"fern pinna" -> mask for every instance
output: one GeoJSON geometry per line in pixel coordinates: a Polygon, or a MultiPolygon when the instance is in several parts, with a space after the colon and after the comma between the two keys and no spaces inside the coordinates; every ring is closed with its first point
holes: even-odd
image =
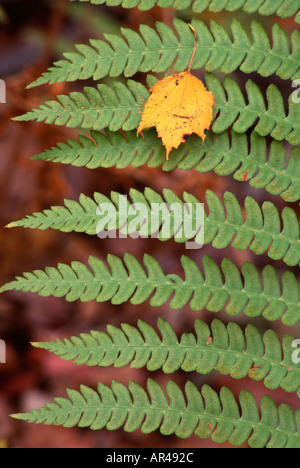
{"type": "MultiPolygon", "coordinates": [[[[296,213],[290,207],[285,207],[280,218],[276,207],[270,202],[265,202],[261,209],[253,198],[249,197],[244,201],[245,222],[242,210],[235,196],[229,192],[225,192],[223,204],[213,192],[207,190],[206,194],[207,212],[204,216],[204,245],[210,243],[216,248],[224,248],[230,244],[238,250],[244,250],[248,248],[257,254],[267,253],[273,259],[283,259],[286,264],[291,266],[298,265],[300,261],[300,238],[299,225],[296,213]]],[[[137,216],[134,214],[126,216],[126,224],[124,225],[124,215],[121,200],[124,199],[124,204],[129,204],[128,199],[121,194],[111,193],[111,200],[101,194],[95,193],[94,200],[82,195],[79,204],[71,200],[65,200],[65,207],[54,207],[41,213],[36,213],[32,216],[28,216],[23,220],[12,223],[7,227],[23,226],[22,227],[43,229],[52,228],[68,232],[72,231],[83,232],[96,235],[100,220],[105,218],[105,214],[97,214],[97,207],[103,204],[117,210],[118,221],[116,226],[121,232],[125,229],[129,232],[131,221],[137,216]]],[[[184,237],[181,234],[177,236],[182,217],[178,218],[178,213],[171,211],[170,230],[168,236],[163,229],[163,218],[158,214],[152,217],[152,224],[147,225],[141,220],[142,225],[138,231],[139,235],[153,235],[158,228],[157,236],[160,240],[165,241],[171,238],[180,243],[192,238],[199,243],[197,234],[192,231],[184,237]]],[[[130,193],[133,203],[142,202],[147,209],[147,211],[151,209],[151,203],[172,204],[177,203],[181,208],[182,214],[184,214],[184,203],[172,190],[164,190],[164,198],[151,189],[146,188],[144,194],[132,189],[130,193]]],[[[196,219],[196,212],[195,208],[199,201],[189,193],[183,193],[184,202],[190,203],[192,220],[196,219]]]]}
{"type": "Polygon", "coordinates": [[[73,337],[69,340],[44,343],[32,343],[36,347],[46,349],[66,360],[71,360],[78,365],[85,364],[91,366],[109,366],[122,367],[130,364],[134,368],[139,368],[146,365],[148,370],[153,371],[161,368],[166,373],[172,373],[180,368],[187,372],[195,371],[205,374],[210,372],[214,369],[224,374],[230,373],[232,377],[239,379],[248,375],[255,380],[263,379],[267,388],[276,388],[280,386],[289,392],[296,391],[300,396],[300,367],[292,362],[292,348],[291,344],[294,339],[291,335],[285,335],[281,345],[276,334],[273,330],[268,330],[262,337],[256,328],[251,325],[246,326],[245,333],[236,323],[230,322],[226,327],[219,319],[214,319],[210,327],[200,319],[196,320],[194,325],[196,336],[191,333],[183,333],[180,342],[171,326],[164,319],[159,319],[157,325],[162,338],[151,326],[140,320],[138,324],[138,329],[127,324],[122,324],[122,330],[112,326],[107,326],[107,334],[100,332],[93,332],[89,335],[83,334],[79,337],[73,337]],[[284,356],[282,360],[282,350],[284,356]]]}
{"type": "MultiPolygon", "coordinates": [[[[218,261],[206,254],[197,253],[196,261],[186,254],[180,258],[183,276],[176,271],[166,273],[153,255],[145,254],[143,262],[127,252],[123,257],[109,254],[106,261],[91,255],[87,264],[75,261],[25,273],[2,287],[0,292],[15,290],[74,301],[90,301],[162,307],[221,313],[232,319],[238,316],[258,321],[245,326],[215,318],[208,325],[202,317],[195,319],[193,331],[178,335],[167,320],[159,318],[157,322],[159,333],[147,322],[139,319],[137,327],[124,323],[119,327],[107,325],[107,331],[94,331],[69,338],[31,343],[77,365],[142,368],[172,374],[179,370],[190,373],[191,380],[186,383],[184,391],[171,379],[164,390],[155,379],[148,379],[146,389],[131,380],[128,386],[114,380],[110,387],[99,382],[97,390],[82,386],[79,391],[67,390],[68,398],[59,398],[32,412],[13,415],[16,419],[37,423],[114,430],[122,427],[129,432],[140,430],[146,434],[159,429],[162,434],[187,438],[192,435],[238,446],[288,448],[300,447],[300,410],[286,404],[277,405],[267,393],[258,403],[250,391],[244,389],[238,396],[225,386],[217,393],[206,383],[200,390],[194,385],[192,372],[207,374],[213,371],[239,379],[262,381],[266,391],[277,389],[300,396],[300,365],[295,345],[297,334],[278,334],[271,324],[278,320],[289,328],[300,322],[300,292],[298,275],[300,258],[300,237],[297,206],[284,206],[284,202],[300,202],[300,177],[299,154],[300,132],[299,105],[292,88],[288,100],[280,93],[281,80],[298,82],[300,61],[299,32],[296,25],[291,33],[275,22],[270,35],[262,22],[250,20],[250,29],[234,18],[228,28],[211,19],[207,25],[201,16],[190,20],[198,39],[192,69],[206,71],[206,85],[215,97],[214,120],[205,142],[193,135],[165,161],[165,151],[154,130],[146,130],[142,139],[136,133],[150,88],[164,73],[185,71],[190,61],[194,46],[194,36],[187,22],[175,17],[172,27],[160,21],[153,27],[141,24],[138,32],[123,27],[119,34],[104,34],[104,38],[79,45],[27,87],[63,82],[112,80],[62,95],[15,119],[19,121],[35,121],[82,130],[77,138],[62,142],[31,159],[72,165],[89,169],[141,167],[159,168],[168,173],[191,170],[199,174],[211,171],[218,176],[232,176],[235,180],[250,184],[253,190],[242,202],[228,189],[221,198],[212,190],[207,190],[203,201],[186,191],[180,196],[166,187],[161,194],[149,187],[142,191],[130,189],[130,201],[122,193],[112,192],[110,196],[96,192],[93,197],[80,194],[79,201],[71,200],[9,223],[8,228],[51,229],[95,235],[103,217],[96,208],[103,203],[115,210],[117,217],[116,230],[130,234],[129,225],[132,217],[125,218],[119,203],[141,203],[148,214],[152,203],[167,204],[178,203],[181,215],[185,213],[184,204],[189,202],[194,220],[194,207],[204,202],[204,245],[217,249],[231,248],[253,254],[270,263],[258,266],[247,260],[238,265],[228,258],[218,261]],[[256,201],[254,189],[263,189],[280,201],[256,201]],[[267,81],[262,90],[256,82],[257,75],[261,81],[276,75],[276,85],[267,81]],[[270,327],[261,331],[262,317],[270,327]],[[131,78],[138,73],[143,83],[131,78]]],[[[155,7],[174,8],[173,13],[186,9],[186,15],[207,12],[241,12],[263,16],[277,15],[300,24],[300,0],[79,0],[93,5],[118,6],[146,11],[155,7]]],[[[197,233],[179,237],[180,220],[171,212],[169,236],[163,236],[163,218],[157,217],[155,225],[158,241],[172,240],[181,243],[191,240],[202,243],[197,233]]],[[[138,234],[150,238],[153,231],[146,218],[140,220],[138,234]]],[[[111,227],[104,223],[104,231],[108,234],[111,227]]]]}

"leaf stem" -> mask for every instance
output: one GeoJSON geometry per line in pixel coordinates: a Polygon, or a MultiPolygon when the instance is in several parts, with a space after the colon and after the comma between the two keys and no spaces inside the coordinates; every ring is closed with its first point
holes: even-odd
{"type": "Polygon", "coordinates": [[[190,72],[192,63],[196,52],[197,42],[197,35],[196,31],[192,25],[190,23],[189,26],[193,32],[195,37],[195,40],[193,53],[191,59],[189,63],[188,70],[186,71],[190,72]]]}

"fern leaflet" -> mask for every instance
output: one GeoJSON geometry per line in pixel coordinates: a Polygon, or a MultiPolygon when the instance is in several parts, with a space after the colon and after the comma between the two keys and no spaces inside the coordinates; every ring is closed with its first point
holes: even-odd
{"type": "Polygon", "coordinates": [[[266,138],[259,136],[256,132],[252,132],[250,145],[246,135],[232,131],[230,141],[227,131],[220,134],[208,133],[204,142],[197,136],[189,138],[187,142],[172,152],[172,158],[167,162],[165,158],[165,149],[157,137],[156,131],[152,130],[144,131],[144,139],[136,137],[136,131],[126,132],[125,136],[118,132],[111,132],[106,129],[106,136],[102,132],[92,131],[90,139],[86,136],[79,136],[79,140],[69,140],[33,157],[32,160],[41,160],[73,165],[77,167],[85,166],[90,169],[115,167],[121,169],[130,166],[139,167],[145,164],[153,168],[161,165],[164,171],[170,171],[176,169],[189,170],[194,168],[197,172],[202,173],[212,170],[219,175],[226,176],[232,173],[235,180],[244,181],[247,173],[247,179],[253,188],[264,188],[273,195],[279,195],[286,201],[298,201],[300,197],[300,167],[298,163],[300,156],[300,148],[294,147],[290,152],[289,158],[283,143],[274,140],[271,144],[270,153],[268,157],[266,138]]]}
{"type": "MultiPolygon", "coordinates": [[[[128,79],[127,86],[119,82],[114,82],[113,87],[101,84],[97,88],[85,87],[85,94],[74,92],[67,96],[58,96],[58,101],[51,101],[24,115],[15,118],[16,121],[44,121],[48,124],[65,125],[71,128],[80,127],[86,129],[100,130],[107,127],[112,131],[122,130],[126,131],[136,129],[139,125],[144,103],[149,97],[149,92],[142,84],[128,79]]],[[[222,133],[233,125],[233,130],[239,133],[244,133],[258,121],[254,130],[260,135],[265,136],[270,134],[276,141],[285,139],[292,145],[300,145],[300,131],[299,106],[294,102],[291,95],[289,101],[289,112],[286,116],[283,99],[277,87],[271,84],[267,91],[268,108],[266,108],[264,98],[257,85],[249,79],[246,85],[248,100],[247,104],[238,84],[231,77],[225,77],[224,85],[212,74],[207,74],[206,79],[209,90],[213,92],[216,102],[214,109],[215,120],[211,129],[216,133],[222,133]]],[[[149,76],[149,80],[153,81],[153,77],[149,76]]]]}
{"type": "Polygon", "coordinates": [[[197,209],[201,202],[193,196],[185,192],[183,198],[184,202],[172,191],[167,189],[163,191],[163,197],[150,188],[146,188],[144,194],[134,189],[130,190],[131,206],[128,197],[115,192],[111,192],[111,200],[102,194],[95,193],[94,200],[81,194],[79,203],[71,200],[65,200],[65,207],[57,206],[9,224],[8,227],[21,227],[44,230],[50,228],[66,232],[84,232],[91,235],[103,233],[118,230],[126,236],[135,235],[157,238],[163,242],[172,238],[177,242],[182,243],[192,240],[197,243],[205,245],[211,243],[213,247],[220,249],[230,245],[239,250],[249,249],[258,255],[266,252],[270,258],[277,260],[282,258],[287,265],[292,266],[299,264],[300,260],[300,243],[299,222],[295,211],[289,207],[285,207],[282,212],[283,229],[278,211],[274,204],[270,202],[264,202],[261,209],[255,200],[248,196],[245,201],[245,222],[243,218],[243,211],[236,197],[230,192],[224,193],[224,205],[212,191],[208,190],[206,194],[207,212],[204,217],[200,231],[197,209]],[[138,203],[144,210],[130,208],[138,203]],[[187,218],[186,203],[189,203],[190,214],[187,218]],[[154,206],[160,207],[154,211],[154,206]],[[192,228],[189,224],[197,227],[192,228]]]}
{"type": "MultiPolygon", "coordinates": [[[[105,34],[106,41],[98,40],[91,40],[91,46],[81,44],[76,46],[77,52],[64,54],[67,60],[60,60],[41,77],[31,84],[28,88],[48,83],[71,81],[92,78],[97,81],[108,75],[114,77],[123,74],[129,78],[139,72],[154,72],[159,73],[166,72],[172,65],[175,71],[181,71],[187,68],[193,51],[194,43],[194,37],[187,23],[176,18],[174,22],[175,34],[172,28],[161,22],[157,22],[156,27],[157,31],[145,25],[140,25],[140,34],[127,28],[122,28],[123,37],[111,34],[105,34]]],[[[295,78],[300,76],[299,63],[300,58],[298,45],[300,36],[300,32],[296,30],[291,34],[292,52],[290,52],[289,40],[282,28],[277,24],[273,25],[272,42],[272,48],[266,32],[261,24],[255,21],[251,23],[253,41],[250,40],[245,30],[238,20],[234,19],[231,25],[232,39],[225,29],[213,20],[210,21],[210,30],[201,20],[195,19],[191,22],[197,32],[198,39],[197,52],[193,61],[193,68],[198,69],[204,67],[209,71],[219,70],[225,73],[231,73],[238,68],[245,73],[257,72],[263,76],[269,76],[275,73],[283,79],[295,78]]]]}
{"type": "Polygon", "coordinates": [[[105,427],[109,430],[115,430],[123,426],[125,431],[132,432],[139,429],[144,433],[151,433],[159,428],[161,433],[165,435],[173,434],[185,439],[193,434],[203,438],[211,437],[216,443],[223,443],[228,440],[233,446],[239,446],[248,441],[249,447],[300,448],[300,409],[294,413],[288,405],[282,404],[277,408],[271,397],[263,395],[259,407],[250,392],[242,389],[237,402],[231,390],[225,387],[221,389],[219,395],[207,385],[202,386],[201,393],[192,382],[187,382],[185,386],[185,395],[175,382],[168,381],[165,393],[158,383],[149,378],[147,385],[148,393],[139,385],[131,381],[127,389],[121,382],[112,381],[111,388],[99,382],[97,392],[85,386],[81,386],[81,391],[67,390],[68,398],[58,398],[44,407],[25,414],[13,415],[13,417],[32,423],[62,425],[66,427],[89,427],[93,430],[99,430],[105,427]]]}
{"type": "Polygon", "coordinates": [[[130,8],[137,7],[143,11],[147,11],[157,5],[162,8],[172,7],[181,10],[191,7],[195,13],[202,13],[207,9],[212,12],[217,12],[224,11],[233,12],[241,9],[245,12],[251,14],[257,12],[263,16],[267,16],[275,14],[282,18],[289,18],[296,14],[295,19],[296,23],[300,23],[299,12],[299,0],[78,0],[82,2],[89,2],[98,5],[106,4],[108,6],[115,6],[120,5],[124,8],[130,8]]]}
{"type": "Polygon", "coordinates": [[[179,341],[171,326],[164,320],[160,318],[157,323],[161,336],[148,324],[140,320],[137,328],[122,323],[122,329],[107,325],[107,334],[96,331],[69,339],[38,343],[31,343],[36,347],[48,350],[64,360],[71,360],[78,365],[123,367],[129,364],[133,368],[140,368],[146,366],[149,371],[155,371],[160,369],[169,374],[181,369],[187,372],[196,371],[204,375],[214,370],[224,374],[230,374],[232,378],[240,379],[248,375],[255,380],[263,380],[266,387],[270,389],[281,387],[288,392],[296,391],[300,398],[300,364],[294,364],[292,360],[293,349],[292,344],[294,338],[290,335],[285,335],[281,344],[274,330],[267,330],[262,338],[259,331],[252,325],[246,326],[245,334],[235,322],[230,322],[226,327],[220,320],[214,319],[210,327],[198,318],[194,325],[196,336],[191,333],[184,333],[179,341]]]}
{"type": "Polygon", "coordinates": [[[156,307],[161,306],[170,300],[170,308],[179,309],[189,303],[192,310],[200,311],[204,308],[214,313],[224,309],[228,314],[235,315],[243,311],[247,316],[256,317],[262,314],[268,320],[274,321],[281,318],[282,322],[290,326],[296,324],[300,319],[299,284],[294,274],[288,271],[284,272],[280,281],[274,268],[268,264],[263,270],[261,278],[253,264],[245,261],[240,272],[230,260],[224,259],[220,268],[209,256],[204,255],[202,260],[204,275],[194,261],[184,255],[180,260],[185,274],[184,280],[177,274],[165,275],[157,261],[149,255],[144,255],[144,266],[133,256],[125,253],[123,262],[119,257],[108,255],[107,260],[108,265],[95,257],[89,257],[89,268],[80,262],[72,262],[71,266],[59,263],[58,268],[48,267],[44,271],[40,270],[27,273],[1,288],[0,292],[13,290],[37,293],[41,296],[65,297],[68,302],[79,300],[85,302],[95,300],[99,302],[110,301],[116,305],[129,301],[134,305],[141,304],[150,298],[150,305],[156,307]]]}

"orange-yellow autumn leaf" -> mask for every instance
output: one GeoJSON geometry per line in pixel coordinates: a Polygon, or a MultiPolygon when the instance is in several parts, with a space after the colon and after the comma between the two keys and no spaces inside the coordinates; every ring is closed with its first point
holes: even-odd
{"type": "MultiPolygon", "coordinates": [[[[180,144],[185,142],[190,134],[196,133],[204,140],[206,136],[204,131],[209,128],[213,118],[213,106],[215,102],[213,94],[207,90],[201,81],[190,73],[190,69],[194,54],[193,55],[188,70],[184,72],[175,74],[167,77],[159,81],[150,89],[151,95],[145,105],[140,124],[138,128],[138,134],[144,129],[155,127],[166,149],[168,159],[172,148],[177,148],[180,144]]],[[[195,36],[195,49],[196,47],[196,34],[195,36]]]]}

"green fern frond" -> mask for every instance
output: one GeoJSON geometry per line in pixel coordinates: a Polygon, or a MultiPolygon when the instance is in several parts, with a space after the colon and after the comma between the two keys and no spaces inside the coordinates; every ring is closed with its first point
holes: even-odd
{"type": "Polygon", "coordinates": [[[270,389],[282,388],[288,392],[296,391],[300,398],[300,364],[293,363],[292,357],[293,349],[292,344],[294,337],[290,335],[285,335],[281,343],[273,330],[268,330],[262,337],[259,331],[252,325],[246,326],[245,333],[235,322],[230,322],[226,327],[220,320],[214,319],[210,327],[204,322],[199,319],[194,322],[195,334],[185,332],[179,340],[171,326],[164,320],[160,318],[157,323],[161,336],[148,324],[139,319],[138,328],[122,323],[122,329],[107,325],[107,334],[96,331],[69,339],[37,343],[31,343],[36,347],[45,349],[57,355],[63,360],[72,361],[77,365],[123,367],[129,364],[133,368],[140,368],[146,366],[149,371],[155,371],[160,369],[169,374],[181,369],[187,372],[196,371],[202,374],[207,374],[214,370],[224,374],[230,374],[232,378],[239,379],[248,376],[257,381],[263,379],[266,387],[270,389]]]}
{"type": "Polygon", "coordinates": [[[267,16],[276,14],[281,18],[289,18],[296,14],[299,10],[299,4],[298,0],[212,0],[78,0],[81,2],[89,2],[95,5],[120,6],[124,8],[132,8],[136,7],[143,11],[149,10],[157,5],[161,8],[167,8],[172,7],[181,10],[191,7],[195,13],[201,13],[207,9],[215,13],[222,11],[227,11],[232,12],[240,9],[247,13],[258,13],[263,16],[267,16]]]}
{"type": "Polygon", "coordinates": [[[266,108],[264,98],[257,85],[249,79],[246,84],[247,100],[247,104],[239,86],[234,80],[229,77],[225,77],[224,81],[224,85],[212,74],[206,74],[206,80],[208,89],[212,92],[216,100],[215,113],[220,112],[213,124],[211,129],[216,133],[221,133],[233,125],[232,129],[239,133],[243,133],[256,123],[257,119],[259,120],[255,127],[255,131],[262,136],[271,135],[274,139],[279,140],[285,139],[292,145],[300,145],[300,116],[299,105],[293,101],[291,93],[289,100],[289,112],[287,116],[284,107],[284,101],[278,88],[272,84],[268,87],[266,97],[268,104],[266,108]]]}
{"type": "Polygon", "coordinates": [[[174,238],[176,242],[183,243],[192,240],[196,243],[205,245],[211,243],[214,248],[221,249],[230,245],[239,250],[249,249],[258,255],[267,252],[269,257],[275,260],[282,259],[289,266],[297,265],[300,261],[300,243],[299,223],[295,211],[289,207],[285,207],[282,212],[281,218],[275,205],[271,202],[264,202],[261,208],[253,198],[248,196],[245,201],[245,222],[243,216],[243,211],[236,197],[230,192],[224,193],[224,205],[210,189],[206,193],[207,213],[204,213],[204,220],[198,219],[197,207],[201,202],[190,194],[184,192],[183,201],[172,191],[166,188],[163,192],[163,197],[150,188],[146,188],[144,194],[131,188],[130,195],[133,205],[139,203],[145,210],[129,211],[130,202],[127,197],[116,192],[111,192],[111,200],[102,194],[95,193],[94,200],[84,195],[80,196],[79,203],[72,200],[65,200],[65,206],[56,206],[10,224],[6,227],[21,227],[44,230],[51,228],[66,232],[76,231],[94,235],[104,231],[118,230],[126,236],[137,232],[139,236],[154,237],[164,241],[174,238]],[[161,206],[164,212],[151,210],[151,206],[161,206]],[[185,203],[189,203],[190,214],[188,221],[185,203]],[[204,227],[204,240],[202,229],[199,233],[200,222],[204,227]],[[96,211],[101,204],[104,210],[96,211]],[[191,220],[193,227],[187,225],[191,220]],[[111,207],[110,214],[106,211],[111,207]],[[170,210],[165,207],[166,203],[170,210]]]}
{"type": "MultiPolygon", "coordinates": [[[[144,103],[149,97],[149,92],[142,84],[128,79],[128,86],[115,81],[112,88],[101,83],[97,88],[85,87],[85,95],[77,92],[72,93],[68,96],[58,96],[58,101],[51,101],[28,113],[14,119],[18,121],[44,121],[48,124],[65,125],[71,128],[80,127],[86,129],[100,130],[107,127],[113,132],[121,129],[125,131],[132,130],[138,127],[144,103]]],[[[233,130],[242,134],[256,123],[255,130],[259,135],[265,136],[269,134],[276,140],[286,139],[292,145],[300,145],[300,128],[299,105],[292,101],[292,93],[289,100],[289,112],[286,116],[283,99],[277,87],[271,83],[267,91],[268,106],[266,107],[263,95],[256,84],[250,80],[246,83],[247,103],[238,84],[230,77],[225,77],[224,85],[212,74],[206,74],[207,87],[214,95],[216,103],[214,110],[215,120],[211,129],[216,133],[222,133],[233,125],[233,130]]]]}
{"type": "Polygon", "coordinates": [[[78,0],[81,2],[89,2],[99,6],[105,4],[108,6],[113,6],[122,5],[123,8],[132,8],[136,7],[143,11],[149,10],[157,5],[161,8],[167,8],[172,7],[181,10],[191,7],[195,13],[201,13],[207,9],[213,13],[217,13],[221,11],[226,11],[233,12],[241,9],[246,13],[258,13],[263,16],[267,16],[275,14],[281,18],[290,18],[296,14],[295,21],[300,24],[299,12],[299,4],[298,0],[224,0],[141,0],[78,0]]]}
{"type": "Polygon", "coordinates": [[[154,307],[161,306],[169,301],[171,309],[180,309],[189,303],[192,310],[200,311],[204,308],[214,313],[224,309],[228,314],[235,315],[243,311],[247,316],[254,317],[261,315],[272,321],[280,318],[285,325],[292,326],[300,320],[299,284],[294,274],[288,271],[284,272],[280,280],[276,271],[272,266],[268,265],[262,270],[262,279],[253,264],[245,262],[240,271],[230,260],[224,259],[220,268],[209,256],[204,255],[202,261],[204,275],[194,261],[184,255],[180,260],[184,271],[184,279],[175,274],[165,275],[157,261],[149,255],[144,255],[144,266],[133,256],[125,253],[123,261],[114,255],[108,255],[107,260],[108,265],[97,258],[90,256],[89,263],[90,269],[80,262],[72,262],[71,267],[60,263],[57,268],[47,267],[45,271],[39,270],[27,273],[1,288],[0,292],[13,290],[37,293],[41,296],[65,297],[68,302],[79,300],[85,302],[93,300],[100,302],[111,301],[114,306],[128,301],[133,305],[142,304],[150,298],[150,305],[154,307]]]}
{"type": "Polygon", "coordinates": [[[120,5],[124,8],[130,8],[137,7],[142,11],[146,11],[151,9],[156,5],[162,8],[172,7],[178,10],[182,10],[191,7],[195,13],[202,13],[207,9],[212,12],[219,12],[224,11],[233,12],[241,9],[245,12],[250,14],[258,12],[261,16],[267,16],[275,14],[282,18],[290,18],[296,14],[295,21],[300,24],[299,11],[300,6],[298,0],[214,0],[78,0],[82,2],[89,2],[98,5],[106,4],[108,6],[116,6],[120,5]]]}
{"type": "Polygon", "coordinates": [[[204,143],[199,137],[189,138],[187,142],[172,152],[172,158],[166,162],[165,149],[154,130],[144,131],[144,139],[136,137],[136,131],[128,132],[124,135],[107,130],[105,135],[101,132],[91,131],[91,138],[84,136],[79,136],[79,140],[69,140],[33,157],[32,160],[41,160],[72,165],[78,167],[86,167],[90,169],[115,167],[121,169],[129,166],[138,167],[146,164],[150,167],[157,167],[161,165],[163,170],[167,172],[176,169],[189,170],[194,168],[197,172],[202,173],[213,170],[216,174],[224,176],[232,174],[235,180],[244,181],[246,176],[251,186],[255,188],[264,188],[273,195],[279,195],[286,201],[296,201],[300,199],[300,148],[294,147],[290,152],[289,157],[283,143],[275,141],[271,142],[270,153],[268,157],[266,138],[260,136],[255,132],[251,132],[250,145],[246,134],[238,134],[232,130],[230,139],[227,131],[220,134],[208,133],[204,143]]]}
{"type": "Polygon", "coordinates": [[[135,382],[130,381],[128,387],[117,381],[112,382],[111,388],[99,382],[97,392],[85,386],[81,386],[80,391],[67,390],[68,398],[56,398],[53,403],[48,403],[44,407],[25,414],[13,415],[15,418],[33,423],[61,425],[65,427],[88,427],[94,430],[106,429],[113,430],[122,428],[129,433],[140,429],[142,433],[150,433],[158,429],[165,435],[174,434],[179,437],[186,438],[194,434],[202,438],[210,437],[214,442],[221,443],[227,441],[237,447],[248,441],[249,446],[255,448],[300,448],[300,409],[294,413],[289,405],[283,404],[277,408],[272,398],[265,395],[258,406],[254,397],[246,390],[242,390],[237,402],[232,391],[225,387],[221,389],[219,395],[208,385],[204,385],[200,392],[192,382],[186,382],[185,395],[175,382],[168,380],[165,393],[156,381],[149,379],[147,383],[147,392],[135,382]]]}
{"type": "Polygon", "coordinates": [[[73,128],[80,127],[86,129],[93,129],[98,130],[108,127],[111,131],[116,131],[122,128],[124,130],[132,130],[138,127],[144,103],[149,97],[149,91],[140,83],[128,80],[128,85],[118,82],[114,82],[112,87],[102,84],[98,85],[97,89],[92,87],[85,87],[85,95],[78,92],[73,92],[68,96],[62,95],[58,97],[58,101],[52,101],[48,102],[36,109],[22,116],[15,118],[16,121],[28,121],[35,120],[39,122],[45,121],[45,123],[73,128]]]}
{"type": "MultiPolygon", "coordinates": [[[[96,40],[91,40],[91,45],[76,45],[77,52],[64,54],[67,60],[60,60],[41,77],[29,86],[29,88],[47,83],[70,81],[93,78],[98,81],[108,75],[114,77],[123,74],[129,78],[139,72],[150,72],[164,73],[173,65],[174,71],[181,71],[187,69],[194,47],[194,36],[187,23],[175,18],[174,23],[175,35],[173,29],[161,22],[156,23],[157,31],[145,25],[140,25],[140,34],[132,30],[123,28],[122,32],[123,36],[105,34],[106,41],[96,40]]],[[[225,73],[231,73],[239,68],[246,73],[256,72],[263,76],[268,76],[275,74],[284,79],[300,77],[299,62],[300,58],[298,45],[300,37],[300,32],[296,30],[291,34],[292,52],[290,50],[289,40],[282,28],[277,24],[273,25],[272,42],[272,48],[266,32],[261,24],[255,21],[251,23],[253,41],[249,39],[247,33],[238,20],[234,19],[231,26],[232,39],[225,29],[213,20],[210,21],[210,29],[200,20],[194,19],[192,23],[197,33],[198,41],[196,54],[193,61],[192,68],[197,69],[204,67],[209,71],[219,70],[225,73]]]]}

